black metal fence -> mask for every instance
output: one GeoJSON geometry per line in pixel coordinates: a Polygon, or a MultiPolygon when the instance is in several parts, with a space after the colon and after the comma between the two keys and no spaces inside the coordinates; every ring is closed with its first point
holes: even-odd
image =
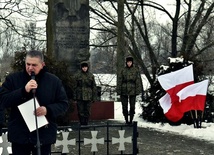
{"type": "MultiPolygon", "coordinates": [[[[57,139],[56,143],[52,147],[52,155],[87,155],[91,154],[96,155],[120,155],[118,154],[125,155],[134,155],[138,154],[137,137],[138,139],[137,122],[133,122],[133,124],[129,125],[122,124],[118,123],[112,123],[106,122],[106,123],[95,125],[97,124],[85,126],[74,125],[70,126],[62,126],[58,127],[57,139]]],[[[8,148],[11,145],[7,141],[6,134],[2,134],[2,142],[0,142],[0,147],[2,150],[2,155],[9,155],[8,148]]]]}

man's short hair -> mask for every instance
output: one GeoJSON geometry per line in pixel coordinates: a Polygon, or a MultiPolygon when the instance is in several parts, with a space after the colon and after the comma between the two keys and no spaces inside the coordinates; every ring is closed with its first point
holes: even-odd
{"type": "Polygon", "coordinates": [[[26,54],[26,58],[27,56],[32,57],[36,57],[41,59],[43,63],[44,59],[43,53],[37,50],[30,50],[32,51],[28,51],[26,54]]]}

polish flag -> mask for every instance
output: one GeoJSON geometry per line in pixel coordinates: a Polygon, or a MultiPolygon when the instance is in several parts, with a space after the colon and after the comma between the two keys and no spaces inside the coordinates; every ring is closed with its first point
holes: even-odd
{"type": "Polygon", "coordinates": [[[159,99],[160,106],[162,107],[164,115],[165,115],[167,119],[173,122],[177,122],[178,121],[182,118],[184,113],[180,111],[179,105],[181,105],[177,102],[175,102],[172,104],[170,95],[167,92],[163,97],[159,99]]]}
{"type": "Polygon", "coordinates": [[[188,66],[183,68],[179,70],[162,75],[158,77],[158,80],[163,89],[169,94],[171,98],[171,102],[173,103],[178,101],[178,96],[175,95],[180,91],[180,90],[189,85],[194,83],[193,66],[191,65],[188,66]]]}
{"type": "Polygon", "coordinates": [[[208,80],[204,80],[204,81],[187,86],[177,93],[179,100],[175,102],[172,104],[171,98],[169,94],[167,92],[160,100],[159,98],[159,102],[162,108],[165,115],[170,121],[175,122],[179,121],[183,116],[184,113],[191,110],[199,110],[203,111],[205,106],[206,97],[208,85],[208,80]]]}
{"type": "Polygon", "coordinates": [[[184,88],[180,91],[177,94],[178,98],[179,96],[179,101],[181,105],[180,104],[181,111],[186,112],[192,110],[199,110],[204,111],[206,98],[207,91],[208,85],[208,80],[204,80],[204,81],[193,84],[188,86],[184,88]]]}

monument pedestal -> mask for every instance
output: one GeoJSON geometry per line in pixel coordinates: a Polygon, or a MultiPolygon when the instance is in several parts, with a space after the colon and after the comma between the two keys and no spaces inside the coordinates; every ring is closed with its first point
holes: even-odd
{"type": "MultiPolygon", "coordinates": [[[[110,119],[114,119],[114,101],[95,101],[97,102],[92,103],[91,108],[91,115],[89,119],[89,121],[92,120],[101,120],[110,119]]],[[[79,121],[78,115],[77,108],[76,104],[72,105],[74,106],[74,110],[71,115],[71,121],[79,121]]]]}

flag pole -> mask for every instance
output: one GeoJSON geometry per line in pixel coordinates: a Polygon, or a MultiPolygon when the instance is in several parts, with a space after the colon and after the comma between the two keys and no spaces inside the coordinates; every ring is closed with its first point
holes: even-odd
{"type": "Polygon", "coordinates": [[[204,117],[204,111],[201,111],[200,124],[200,129],[202,125],[203,115],[204,117]]]}
{"type": "Polygon", "coordinates": [[[195,129],[196,127],[196,122],[192,112],[192,111],[191,109],[190,113],[193,120],[193,123],[195,129]]]}
{"type": "Polygon", "coordinates": [[[196,128],[199,128],[199,122],[198,117],[197,110],[195,110],[196,122],[196,128]]]}

